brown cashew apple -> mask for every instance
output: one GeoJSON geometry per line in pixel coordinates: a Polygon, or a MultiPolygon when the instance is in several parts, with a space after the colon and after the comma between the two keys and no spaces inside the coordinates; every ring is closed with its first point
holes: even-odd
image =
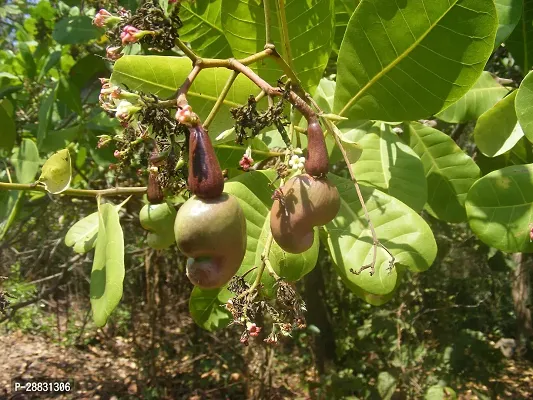
{"type": "Polygon", "coordinates": [[[182,253],[189,257],[187,264],[187,276],[193,284],[203,289],[210,289],[222,287],[233,277],[241,265],[246,249],[246,222],[244,214],[236,198],[226,193],[224,193],[214,198],[202,198],[194,196],[184,203],[178,212],[175,221],[174,230],[176,242],[182,253]]]}
{"type": "Polygon", "coordinates": [[[320,177],[324,176],[328,173],[329,167],[328,154],[323,131],[317,118],[313,117],[308,119],[307,137],[308,137],[307,157],[305,163],[305,169],[308,174],[314,177],[320,177]]]}
{"type": "Polygon", "coordinates": [[[285,251],[291,253],[301,253],[307,250],[312,246],[314,238],[313,227],[324,225],[331,221],[337,214],[340,208],[340,198],[337,188],[325,178],[315,178],[307,174],[303,174],[294,177],[289,180],[276,192],[274,204],[271,210],[270,225],[273,237],[277,244],[285,251]]]}
{"type": "Polygon", "coordinates": [[[210,139],[207,133],[201,124],[189,127],[190,136],[189,137],[189,158],[188,183],[189,189],[192,193],[201,198],[215,198],[222,194],[224,186],[224,180],[220,166],[216,157],[215,152],[210,139]]]}
{"type": "Polygon", "coordinates": [[[174,207],[166,203],[154,204],[145,205],[141,210],[139,214],[140,223],[143,228],[148,231],[147,242],[150,247],[157,250],[165,249],[171,246],[174,242],[173,228],[176,215],[176,211],[174,207]]]}

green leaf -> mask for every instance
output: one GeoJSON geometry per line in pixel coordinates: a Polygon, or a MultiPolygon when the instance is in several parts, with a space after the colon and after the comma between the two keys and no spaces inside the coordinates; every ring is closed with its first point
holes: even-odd
{"type": "Polygon", "coordinates": [[[533,27],[532,23],[533,17],[533,0],[523,0],[521,16],[519,23],[505,42],[506,47],[511,53],[515,62],[520,68],[524,75],[528,72],[533,65],[533,27]]]}
{"type": "Polygon", "coordinates": [[[495,48],[499,47],[501,43],[505,41],[514,30],[521,18],[523,6],[523,0],[495,0],[495,2],[498,18],[498,28],[495,43],[495,48]]]}
{"type": "Polygon", "coordinates": [[[404,124],[405,140],[421,159],[427,181],[428,195],[426,210],[435,217],[447,222],[460,222],[466,220],[464,204],[468,191],[474,182],[479,178],[480,172],[478,167],[470,157],[462,151],[460,147],[447,135],[437,130],[418,123],[411,123],[410,125],[404,124]]]}
{"type": "MultiPolygon", "coordinates": [[[[342,145],[346,153],[348,161],[352,164],[356,163],[361,157],[363,150],[362,146],[359,143],[353,142],[346,138],[344,135],[336,133],[341,140],[342,145]]],[[[336,131],[339,132],[341,131],[336,131]]]]}
{"type": "Polygon", "coordinates": [[[22,140],[20,147],[15,148],[10,162],[13,164],[18,183],[33,183],[35,180],[35,176],[39,168],[41,162],[37,147],[32,140],[26,138],[22,140]]]}
{"type": "Polygon", "coordinates": [[[377,389],[380,395],[382,400],[390,400],[395,392],[397,385],[397,380],[391,373],[384,371],[379,373],[377,381],[377,389]]]}
{"type": "Polygon", "coordinates": [[[221,8],[222,0],[214,0],[207,2],[189,2],[181,4],[180,15],[183,25],[180,29],[180,39],[191,44],[192,49],[201,57],[214,58],[228,58],[232,57],[231,49],[222,29],[221,18],[221,8]]]}
{"type": "Polygon", "coordinates": [[[125,273],[124,260],[124,242],[122,229],[120,225],[118,210],[111,204],[102,204],[99,208],[99,223],[98,234],[91,276],[90,288],[91,306],[93,313],[94,322],[97,327],[103,327],[106,323],[110,315],[120,301],[123,291],[123,281],[125,273]]]}
{"type": "MultiPolygon", "coordinates": [[[[267,237],[270,230],[270,220],[269,213],[273,203],[272,196],[274,188],[269,186],[274,179],[276,173],[272,170],[267,172],[259,171],[252,171],[241,175],[225,183],[225,192],[235,195],[243,209],[247,222],[247,250],[242,264],[237,274],[242,275],[251,269],[261,264],[261,255],[265,247],[267,237]]],[[[270,259],[274,271],[286,271],[288,278],[307,273],[315,266],[319,243],[317,237],[311,248],[305,252],[300,254],[285,253],[274,241],[271,248],[270,259]],[[287,270],[287,265],[291,265],[292,271],[287,270]]],[[[274,280],[266,271],[262,278],[267,294],[272,294],[274,280]]],[[[255,278],[257,269],[246,275],[246,280],[252,282],[255,278]]]]}
{"type": "Polygon", "coordinates": [[[359,0],[335,0],[335,28],[334,47],[334,51],[338,53],[348,25],[349,20],[356,8],[359,3],[359,0]]]}
{"type": "Polygon", "coordinates": [[[315,92],[313,96],[318,105],[324,113],[331,113],[333,109],[334,97],[335,92],[336,82],[332,80],[326,78],[322,78],[319,83],[315,92]]]}
{"type": "MultiPolygon", "coordinates": [[[[191,61],[186,57],[142,56],[123,56],[115,64],[111,79],[114,84],[124,85],[131,89],[154,94],[164,99],[172,95],[182,84],[191,70],[191,61]]],[[[213,68],[202,71],[189,90],[187,98],[194,111],[199,115],[202,120],[206,118],[220,93],[231,72],[224,68],[213,68]]],[[[219,133],[233,125],[233,121],[230,114],[229,109],[246,103],[249,95],[258,92],[257,87],[246,78],[239,75],[210,127],[211,136],[216,137],[219,133]]]]}
{"type": "Polygon", "coordinates": [[[72,16],[68,17],[65,17],[56,23],[53,35],[54,40],[61,44],[72,44],[85,43],[93,39],[99,38],[103,33],[103,29],[98,28],[92,24],[91,18],[84,16],[72,16]]]}
{"type": "Polygon", "coordinates": [[[43,77],[54,67],[58,64],[61,58],[61,51],[55,51],[48,55],[46,62],[44,66],[41,70],[39,74],[38,81],[42,80],[43,77]]]}
{"type": "MultiPolygon", "coordinates": [[[[274,241],[269,255],[269,259],[276,274],[285,280],[291,282],[296,282],[313,270],[318,260],[319,244],[318,228],[314,228],[314,244],[310,249],[300,254],[293,254],[284,252],[274,241]]],[[[264,248],[270,229],[264,228],[261,233],[259,241],[264,248]]],[[[270,212],[265,220],[270,222],[270,212]]],[[[261,260],[256,257],[257,262],[261,262],[261,260]]]]}
{"type": "MultiPolygon", "coordinates": [[[[276,1],[270,0],[271,22],[271,40],[285,60],[289,62],[301,82],[304,89],[312,94],[319,82],[328,61],[333,42],[334,28],[334,0],[288,0],[284,2],[287,23],[288,40],[283,36],[279,21],[276,5],[276,1]]],[[[235,58],[242,58],[247,57],[263,49],[265,42],[265,24],[263,4],[262,0],[250,0],[245,2],[238,0],[222,0],[222,26],[235,58]]],[[[266,60],[250,67],[273,86],[284,73],[274,61],[266,60]]]]}
{"type": "MultiPolygon", "coordinates": [[[[217,158],[222,168],[236,168],[239,166],[239,162],[242,158],[247,146],[243,146],[233,143],[227,143],[214,146],[217,158]]],[[[262,140],[255,138],[250,141],[250,143],[252,150],[251,155],[254,162],[258,162],[267,158],[272,154],[266,144],[262,140]]]]}
{"type": "Polygon", "coordinates": [[[472,230],[480,240],[489,245],[505,252],[533,252],[533,244],[530,239],[530,232],[533,227],[533,164],[506,167],[490,173],[477,181],[469,191],[466,201],[466,209],[469,223],[472,230]]]}
{"type": "Polygon", "coordinates": [[[44,153],[54,152],[60,149],[65,147],[69,144],[77,139],[84,131],[83,127],[80,125],[76,125],[74,126],[56,131],[49,131],[39,149],[44,153]]]}
{"type": "Polygon", "coordinates": [[[56,98],[57,90],[57,85],[55,85],[47,96],[43,98],[39,109],[38,118],[39,121],[37,135],[37,146],[40,147],[46,138],[49,129],[50,121],[52,116],[53,110],[53,106],[56,98]]]}
{"type": "Polygon", "coordinates": [[[18,49],[22,58],[24,67],[29,78],[31,79],[35,78],[37,72],[37,68],[35,60],[31,51],[27,43],[21,42],[18,47],[18,49]]]}
{"type": "Polygon", "coordinates": [[[425,395],[424,400],[456,400],[457,398],[456,392],[452,388],[448,387],[444,387],[439,385],[435,385],[428,388],[428,389],[425,395]]]}
{"type": "Polygon", "coordinates": [[[477,146],[484,155],[491,157],[499,156],[514,147],[517,142],[524,136],[521,126],[518,122],[515,107],[515,98],[517,95],[517,90],[510,94],[501,100],[493,107],[483,114],[478,120],[473,133],[475,142],[477,146]]]}
{"type": "Polygon", "coordinates": [[[437,118],[449,123],[461,123],[475,120],[510,92],[498,83],[492,76],[490,72],[483,71],[481,75],[472,88],[461,98],[456,102],[437,115],[437,118]]]}
{"type": "Polygon", "coordinates": [[[408,146],[401,142],[397,136],[391,130],[389,125],[378,123],[358,142],[363,150],[361,157],[353,166],[354,173],[359,183],[377,188],[400,200],[418,212],[422,210],[427,200],[427,185],[423,166],[417,154],[408,146]]]}
{"type": "Polygon", "coordinates": [[[85,253],[94,248],[96,244],[99,224],[98,212],[94,212],[75,223],[68,231],[65,237],[65,244],[69,247],[73,247],[74,251],[81,254],[85,253]]]}
{"type": "Polygon", "coordinates": [[[69,188],[72,174],[72,170],[70,154],[68,149],[64,149],[52,155],[44,164],[42,168],[42,172],[38,181],[43,184],[48,192],[52,194],[58,194],[69,188]]]}
{"type": "Polygon", "coordinates": [[[336,269],[345,284],[353,291],[360,289],[372,294],[385,295],[392,292],[397,284],[397,277],[402,266],[416,272],[427,270],[435,259],[437,250],[436,243],[430,228],[420,215],[398,200],[374,188],[361,186],[362,194],[378,238],[396,258],[396,267],[389,272],[390,257],[382,248],[378,248],[374,275],[370,276],[368,269],[359,275],[351,273],[350,269],[357,271],[364,265],[371,263],[373,256],[372,237],[354,186],[353,182],[330,173],[328,177],[338,189],[341,197],[341,208],[336,218],[325,226],[328,235],[327,244],[336,269]]]}
{"type": "Polygon", "coordinates": [[[15,220],[20,209],[24,195],[25,191],[0,191],[0,241],[2,241],[15,220]]]}
{"type": "Polygon", "coordinates": [[[83,113],[81,99],[81,94],[80,90],[77,86],[70,83],[65,77],[61,77],[58,85],[57,94],[57,99],[61,102],[65,104],[70,110],[80,115],[83,113]]]}
{"type": "Polygon", "coordinates": [[[334,113],[354,119],[378,119],[392,121],[417,120],[435,114],[461,98],[476,81],[492,51],[497,25],[496,11],[493,1],[471,0],[456,0],[426,3],[419,0],[405,0],[401,2],[392,2],[388,0],[362,0],[351,18],[339,53],[334,113]]]}
{"type": "MultiPolygon", "coordinates": [[[[65,244],[69,247],[73,247],[73,250],[78,253],[83,254],[94,248],[96,244],[97,234],[98,236],[99,223],[98,212],[94,212],[78,221],[70,228],[65,237],[65,244]]],[[[117,213],[121,209],[125,202],[115,206],[117,213]]]]}
{"type": "Polygon", "coordinates": [[[15,123],[12,117],[9,113],[8,108],[11,105],[8,105],[6,100],[2,100],[0,103],[0,149],[5,149],[9,153],[12,149],[15,143],[16,135],[16,128],[15,123]]]}
{"type": "Polygon", "coordinates": [[[201,327],[209,331],[215,331],[225,327],[232,321],[232,315],[224,306],[232,296],[232,293],[228,291],[225,287],[217,289],[205,290],[195,286],[191,293],[189,301],[189,309],[192,319],[201,327]]]}
{"type": "Polygon", "coordinates": [[[533,73],[529,73],[522,82],[518,91],[515,102],[516,115],[526,137],[531,142],[533,142],[533,92],[533,73]]]}
{"type": "Polygon", "coordinates": [[[477,154],[476,159],[476,163],[480,168],[483,176],[491,172],[508,166],[533,163],[533,148],[531,143],[526,138],[522,138],[511,150],[497,157],[488,157],[480,153],[477,154]]]}
{"type": "Polygon", "coordinates": [[[90,54],[78,60],[72,67],[69,72],[69,80],[81,90],[89,83],[96,81],[98,77],[106,76],[109,72],[105,61],[100,57],[93,54],[90,54]]]}
{"type": "Polygon", "coordinates": [[[16,80],[18,79],[16,75],[13,74],[8,72],[0,72],[0,79],[6,78],[10,80],[16,80]]]}

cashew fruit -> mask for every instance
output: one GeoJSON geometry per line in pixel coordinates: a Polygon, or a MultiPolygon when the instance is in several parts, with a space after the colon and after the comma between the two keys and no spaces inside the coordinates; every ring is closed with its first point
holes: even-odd
{"type": "Polygon", "coordinates": [[[173,228],[176,215],[176,211],[174,207],[166,203],[145,205],[141,210],[139,214],[140,223],[143,228],[149,232],[147,236],[147,242],[150,247],[157,250],[165,249],[171,246],[174,242],[173,228]]]}
{"type": "Polygon", "coordinates": [[[310,118],[308,121],[307,135],[308,139],[307,156],[305,163],[305,169],[308,174],[314,177],[319,177],[324,176],[328,173],[329,167],[328,154],[323,131],[318,120],[315,118],[310,118]]]}
{"type": "Polygon", "coordinates": [[[201,198],[217,198],[222,194],[224,186],[224,180],[221,168],[215,154],[210,138],[201,124],[189,127],[189,151],[188,182],[189,190],[195,195],[201,198]]]}
{"type": "Polygon", "coordinates": [[[219,197],[203,199],[197,196],[193,196],[179,209],[175,221],[174,230],[176,242],[182,253],[189,257],[187,265],[187,276],[193,284],[203,289],[209,289],[222,287],[235,275],[241,264],[246,251],[246,219],[237,199],[226,193],[222,193],[219,197]]]}
{"type": "Polygon", "coordinates": [[[336,216],[340,208],[340,198],[337,188],[325,178],[315,178],[307,174],[303,174],[292,178],[285,183],[275,200],[271,210],[270,221],[271,231],[274,239],[283,250],[290,253],[302,253],[311,247],[314,239],[313,228],[317,226],[325,225],[336,216]]]}
{"type": "Polygon", "coordinates": [[[149,174],[147,190],[147,197],[150,204],[161,204],[164,199],[164,194],[162,190],[156,174],[150,172],[149,174]]]}

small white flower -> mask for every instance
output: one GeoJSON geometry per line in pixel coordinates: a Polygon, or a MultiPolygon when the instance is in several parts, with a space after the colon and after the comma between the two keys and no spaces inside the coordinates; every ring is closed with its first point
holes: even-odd
{"type": "Polygon", "coordinates": [[[303,169],[304,167],[305,159],[304,157],[300,157],[296,154],[292,156],[288,163],[289,163],[289,166],[291,166],[293,170],[303,169]]]}
{"type": "Polygon", "coordinates": [[[293,153],[296,154],[303,154],[303,152],[301,148],[297,147],[298,148],[294,148],[293,153]]]}
{"type": "Polygon", "coordinates": [[[115,116],[119,119],[126,119],[129,117],[130,111],[133,106],[133,104],[126,100],[121,100],[118,104],[116,110],[115,116]]]}

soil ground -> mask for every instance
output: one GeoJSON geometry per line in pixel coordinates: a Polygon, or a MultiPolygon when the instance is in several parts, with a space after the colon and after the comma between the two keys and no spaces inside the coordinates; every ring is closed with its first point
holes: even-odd
{"type": "MultiPolygon", "coordinates": [[[[11,332],[0,337],[0,399],[99,399],[103,400],[126,399],[141,399],[145,397],[139,388],[138,376],[138,366],[133,358],[124,357],[103,348],[90,346],[82,348],[60,346],[40,336],[11,332]],[[52,379],[61,380],[68,380],[74,383],[72,391],[68,394],[44,395],[13,394],[11,385],[14,378],[26,380],[52,379]]],[[[493,379],[494,383],[505,387],[503,399],[533,399],[533,368],[510,359],[501,374],[493,379]]],[[[459,399],[466,400],[478,399],[474,390],[484,390],[479,385],[465,386],[460,391],[459,399]]],[[[205,397],[192,394],[185,397],[191,400],[199,400],[203,398],[214,398],[211,396],[205,397]]],[[[280,398],[295,398],[306,399],[293,392],[293,396],[280,398]]],[[[234,384],[238,384],[241,377],[236,376],[234,384]]]]}

